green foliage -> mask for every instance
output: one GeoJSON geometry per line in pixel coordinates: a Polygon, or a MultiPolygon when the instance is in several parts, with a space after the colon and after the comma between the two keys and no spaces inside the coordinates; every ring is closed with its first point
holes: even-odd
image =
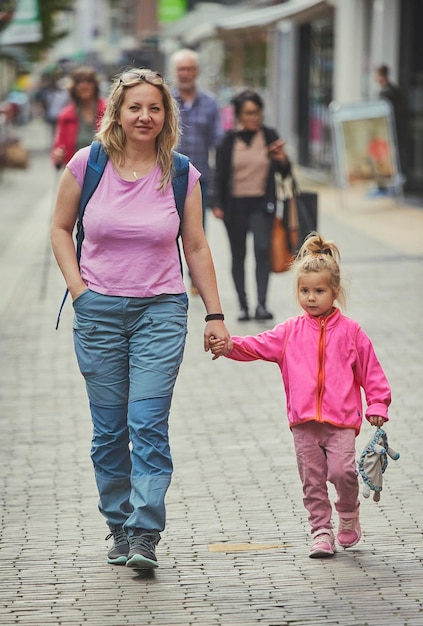
{"type": "Polygon", "coordinates": [[[17,4],[17,0],[0,0],[0,32],[6,28],[10,22],[13,16],[17,4]]]}
{"type": "Polygon", "coordinates": [[[37,61],[44,52],[52,47],[55,43],[66,35],[67,31],[56,32],[55,27],[55,17],[57,13],[64,11],[68,11],[72,9],[74,4],[74,0],[39,0],[38,3],[42,34],[42,39],[37,42],[26,44],[26,48],[29,60],[33,61],[37,61]]]}

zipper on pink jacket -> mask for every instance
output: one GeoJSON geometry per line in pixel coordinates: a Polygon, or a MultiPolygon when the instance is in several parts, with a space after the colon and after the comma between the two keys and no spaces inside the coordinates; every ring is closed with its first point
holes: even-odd
{"type": "Polygon", "coordinates": [[[318,421],[322,421],[322,403],[325,378],[325,364],[326,342],[326,327],[324,317],[319,318],[319,330],[318,353],[317,387],[316,392],[316,418],[318,421]]]}

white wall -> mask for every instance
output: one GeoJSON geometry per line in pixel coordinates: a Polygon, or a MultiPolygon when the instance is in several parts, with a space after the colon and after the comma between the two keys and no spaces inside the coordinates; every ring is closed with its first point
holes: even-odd
{"type": "Polygon", "coordinates": [[[398,74],[399,52],[399,34],[400,0],[336,0],[335,11],[334,90],[334,99],[340,103],[361,101],[369,90],[372,97],[376,96],[378,92],[378,87],[373,78],[374,67],[383,63],[387,64],[391,69],[392,79],[396,82],[398,74]],[[370,18],[371,24],[370,32],[366,25],[365,20],[370,18]],[[370,42],[364,40],[369,31],[370,42]],[[369,58],[364,54],[369,49],[369,58]]]}
{"type": "Polygon", "coordinates": [[[338,0],[335,7],[335,14],[334,31],[335,35],[334,56],[334,100],[339,103],[354,102],[361,99],[364,43],[364,27],[365,11],[364,3],[371,0],[338,0]]]}
{"type": "MultiPolygon", "coordinates": [[[[400,0],[374,0],[373,7],[371,42],[371,56],[373,68],[381,64],[387,64],[391,70],[390,76],[394,82],[398,82],[399,58],[399,44],[400,34],[399,30],[400,22],[400,8],[399,4],[400,0]]],[[[376,85],[375,90],[379,90],[376,85]]]]}
{"type": "Polygon", "coordinates": [[[273,51],[272,60],[274,67],[271,77],[274,87],[270,91],[272,102],[266,105],[266,110],[269,110],[269,119],[272,125],[276,127],[286,144],[287,151],[295,160],[298,138],[294,130],[296,126],[295,112],[297,87],[297,77],[298,73],[295,69],[298,63],[296,54],[297,30],[291,22],[283,21],[278,24],[273,36],[273,51]]]}

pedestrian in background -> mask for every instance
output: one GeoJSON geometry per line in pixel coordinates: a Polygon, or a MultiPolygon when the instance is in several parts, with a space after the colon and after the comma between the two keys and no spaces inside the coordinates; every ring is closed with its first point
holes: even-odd
{"type": "Polygon", "coordinates": [[[72,71],[70,79],[69,92],[71,103],[64,107],[59,114],[51,153],[52,160],[56,167],[60,168],[70,160],[77,150],[91,144],[94,134],[99,128],[106,104],[105,100],[100,97],[100,84],[95,70],[87,66],[81,66],[72,71]]]}
{"type": "MultiPolygon", "coordinates": [[[[303,487],[303,501],[308,513],[312,537],[309,557],[331,557],[335,551],[331,503],[328,496],[327,481],[333,483],[337,495],[335,506],[339,516],[337,539],[340,546],[347,548],[357,544],[361,536],[359,517],[359,487],[355,456],[355,441],[362,424],[361,387],[364,391],[367,402],[366,418],[372,426],[381,427],[388,418],[388,410],[391,400],[390,387],[369,338],[356,322],[343,315],[334,303],[345,304],[345,296],[341,280],[338,247],[333,243],[313,232],[304,242],[294,263],[298,301],[304,313],[256,336],[233,337],[233,350],[225,356],[238,361],[262,360],[277,363],[281,371],[285,389],[288,421],[293,435],[299,473],[303,487]]],[[[214,359],[221,355],[220,341],[214,341],[211,348],[214,359]]]]}
{"type": "Polygon", "coordinates": [[[40,102],[43,108],[45,120],[50,127],[53,138],[55,136],[57,122],[61,111],[69,102],[70,98],[67,86],[67,77],[62,75],[52,74],[51,76],[47,77],[46,82],[40,91],[40,102]]]}
{"type": "Polygon", "coordinates": [[[285,177],[290,174],[291,167],[282,142],[275,130],[263,125],[264,104],[260,95],[252,89],[247,89],[234,96],[233,102],[237,128],[227,131],[216,151],[216,169],[214,187],[213,213],[218,218],[224,220],[230,244],[232,257],[232,275],[238,298],[240,309],[238,321],[247,321],[251,318],[245,284],[245,266],[247,233],[252,232],[254,239],[254,249],[256,265],[257,305],[255,312],[255,320],[270,320],[274,315],[268,310],[266,302],[270,270],[270,252],[271,236],[276,206],[275,174],[277,170],[285,177]]]}
{"type": "MultiPolygon", "coordinates": [[[[178,104],[181,122],[181,134],[178,146],[178,150],[189,157],[194,166],[201,172],[200,183],[202,195],[203,211],[203,226],[205,227],[206,210],[209,204],[209,196],[211,177],[210,158],[213,151],[223,134],[217,102],[213,95],[199,88],[197,82],[200,70],[199,65],[199,56],[195,51],[188,49],[180,49],[173,54],[170,61],[176,84],[172,91],[173,96],[178,104]]],[[[197,287],[192,283],[191,294],[196,295],[197,287]]]]}
{"type": "Polygon", "coordinates": [[[388,66],[384,64],[376,68],[376,80],[380,86],[380,90],[379,94],[380,98],[387,100],[391,104],[392,108],[398,147],[399,172],[406,176],[407,164],[407,130],[408,110],[406,99],[400,88],[390,80],[390,70],[388,66]]]}
{"type": "Polygon", "coordinates": [[[185,259],[207,310],[203,349],[208,350],[211,336],[219,337],[230,348],[230,338],[224,323],[211,254],[202,226],[200,172],[190,163],[182,225],[176,206],[172,185],[173,151],[179,140],[178,109],[161,75],[146,69],[132,69],[121,74],[113,84],[100,130],[96,136],[109,157],[101,180],[86,208],[84,218],[85,233],[79,268],[72,239],[90,147],[79,150],[67,165],[60,182],[51,234],[54,253],[72,298],[75,315],[73,324],[75,350],[81,372],[85,378],[94,430],[91,453],[99,495],[99,509],[107,521],[114,544],[108,555],[108,562],[141,569],[158,567],[155,548],[165,527],[165,495],[170,484],[173,469],[168,436],[168,421],[173,391],[185,347],[188,301],[182,276],[177,238],[180,227],[185,259]]]}

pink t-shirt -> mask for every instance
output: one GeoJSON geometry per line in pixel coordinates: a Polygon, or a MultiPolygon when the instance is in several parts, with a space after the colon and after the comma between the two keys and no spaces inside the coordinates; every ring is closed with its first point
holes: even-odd
{"type": "MultiPolygon", "coordinates": [[[[111,160],[108,160],[103,175],[95,192],[86,207],[83,220],[85,236],[82,247],[80,265],[82,278],[90,289],[100,294],[131,297],[150,297],[162,294],[178,294],[186,291],[182,277],[176,239],[180,224],[171,182],[163,193],[159,190],[161,171],[159,166],[143,178],[132,181],[124,181],[114,169],[111,160]]],[[[86,169],[90,146],[78,151],[67,165],[81,187],[86,169]]],[[[189,170],[187,196],[191,193],[200,176],[199,172],[190,164],[189,170]]]]}

